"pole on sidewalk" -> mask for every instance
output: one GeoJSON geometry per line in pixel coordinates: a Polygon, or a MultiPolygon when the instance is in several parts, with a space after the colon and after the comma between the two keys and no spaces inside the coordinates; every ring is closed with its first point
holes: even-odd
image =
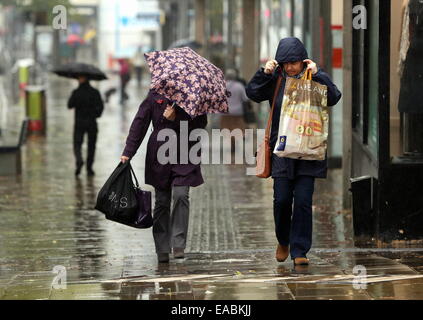
{"type": "Polygon", "coordinates": [[[200,49],[200,53],[203,57],[205,54],[204,50],[206,44],[204,40],[205,38],[205,17],[206,13],[205,6],[205,0],[195,0],[195,40],[202,45],[202,48],[200,49]]]}
{"type": "Polygon", "coordinates": [[[7,98],[4,88],[3,82],[3,78],[1,76],[0,78],[0,137],[2,134],[2,129],[5,128],[6,125],[7,109],[6,109],[8,105],[7,98]]]}
{"type": "Polygon", "coordinates": [[[243,0],[242,5],[243,5],[242,16],[243,25],[242,40],[242,61],[241,74],[244,79],[250,79],[254,75],[257,70],[259,66],[259,43],[260,41],[258,32],[259,18],[258,10],[259,8],[259,1],[255,0],[243,0]]]}
{"type": "Polygon", "coordinates": [[[32,73],[31,71],[31,80],[32,84],[35,84],[37,76],[36,71],[37,73],[36,68],[35,66],[38,60],[38,45],[37,41],[38,37],[37,22],[37,14],[39,14],[36,11],[32,12],[33,35],[32,49],[33,51],[34,69],[32,73]]]}
{"type": "MultiPolygon", "coordinates": [[[[248,81],[249,81],[259,68],[260,62],[260,56],[259,54],[260,44],[259,23],[260,1],[256,0],[242,0],[242,40],[241,63],[240,77],[248,81]]],[[[253,104],[254,108],[254,112],[260,114],[258,104],[253,104]]],[[[261,125],[260,116],[257,116],[257,125],[261,125]]]]}
{"type": "Polygon", "coordinates": [[[352,88],[352,67],[353,61],[352,57],[353,47],[353,31],[351,15],[353,4],[353,0],[344,0],[343,6],[344,14],[343,22],[344,26],[343,31],[343,90],[342,89],[343,97],[343,155],[342,159],[343,177],[343,209],[350,209],[352,204],[351,195],[349,190],[350,188],[350,181],[352,169],[352,88]]]}

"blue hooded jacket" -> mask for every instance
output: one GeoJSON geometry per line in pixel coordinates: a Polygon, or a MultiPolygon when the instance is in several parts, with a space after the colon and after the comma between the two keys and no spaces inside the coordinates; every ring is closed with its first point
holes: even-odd
{"type": "Polygon", "coordinates": [[[306,49],[301,41],[297,38],[285,38],[280,41],[276,54],[275,59],[279,64],[290,62],[294,62],[301,61],[308,59],[308,54],[306,49]]]}
{"type": "MultiPolygon", "coordinates": [[[[302,42],[297,38],[284,38],[280,42],[276,54],[275,59],[280,65],[273,74],[269,75],[264,73],[263,67],[257,72],[248,84],[246,90],[247,95],[251,100],[260,103],[268,100],[271,108],[278,78],[282,73],[283,63],[302,61],[308,58],[308,53],[302,42]]],[[[322,161],[310,161],[281,158],[273,154],[272,159],[272,178],[288,178],[292,180],[301,175],[311,176],[317,178],[327,178],[327,159],[322,161]]],[[[341,98],[342,94],[330,78],[329,75],[319,68],[318,72],[312,76],[312,80],[327,86],[328,90],[328,106],[333,106],[337,104],[341,98]]],[[[278,136],[281,108],[286,79],[283,79],[281,87],[277,95],[273,117],[271,132],[270,143],[271,150],[274,150],[278,136]]]]}

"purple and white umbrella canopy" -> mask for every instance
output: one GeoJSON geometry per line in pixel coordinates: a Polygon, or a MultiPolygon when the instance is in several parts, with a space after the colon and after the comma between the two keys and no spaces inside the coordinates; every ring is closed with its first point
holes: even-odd
{"type": "Polygon", "coordinates": [[[225,78],[222,71],[206,59],[202,57],[190,48],[186,47],[184,48],[177,48],[165,51],[158,51],[146,53],[145,56],[150,68],[152,80],[150,88],[158,93],[163,95],[183,109],[193,118],[202,115],[212,113],[228,113],[228,103],[227,98],[231,94],[227,91],[225,78]]]}

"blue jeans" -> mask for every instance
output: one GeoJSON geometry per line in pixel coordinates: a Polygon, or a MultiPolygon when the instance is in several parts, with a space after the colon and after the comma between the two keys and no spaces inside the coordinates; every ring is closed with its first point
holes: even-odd
{"type": "Polygon", "coordinates": [[[276,234],[279,244],[287,246],[290,245],[291,260],[300,257],[305,257],[311,247],[312,241],[312,201],[314,190],[314,186],[315,178],[310,176],[297,176],[294,181],[287,178],[274,178],[274,210],[275,228],[276,234]]]}

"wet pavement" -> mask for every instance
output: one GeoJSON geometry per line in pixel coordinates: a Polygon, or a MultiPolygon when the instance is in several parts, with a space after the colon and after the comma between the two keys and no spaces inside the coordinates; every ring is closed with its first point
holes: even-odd
{"type": "MultiPolygon", "coordinates": [[[[317,180],[313,211],[313,246],[309,256],[311,263],[308,267],[300,266],[294,267],[291,260],[278,264],[274,258],[275,240],[272,207],[272,182],[245,175],[245,165],[206,165],[202,167],[206,183],[190,191],[191,204],[189,234],[186,257],[182,260],[171,260],[169,264],[157,264],[151,229],[137,230],[108,221],[101,213],[93,209],[98,191],[118,163],[130,124],[146,91],[130,83],[131,100],[123,107],[117,104],[117,96],[112,98],[100,120],[94,178],[87,177],[84,170],[80,178],[75,179],[72,146],[73,113],[66,109],[66,98],[75,84],[52,76],[48,93],[48,137],[31,136],[23,150],[23,174],[19,177],[0,177],[0,299],[102,299],[175,300],[361,300],[384,299],[423,299],[423,248],[412,246],[393,249],[377,248],[372,245],[367,248],[356,248],[353,241],[351,213],[341,208],[341,185],[342,173],[339,169],[330,171],[328,180],[317,180]],[[362,278],[363,270],[356,266],[365,266],[366,277],[362,278]]],[[[152,187],[142,184],[146,139],[132,163],[143,188],[152,191],[152,187]]],[[[23,107],[16,106],[10,109],[9,122],[18,121],[23,115],[23,107]]],[[[108,83],[102,83],[100,88],[103,93],[108,87],[108,83]]]]}

